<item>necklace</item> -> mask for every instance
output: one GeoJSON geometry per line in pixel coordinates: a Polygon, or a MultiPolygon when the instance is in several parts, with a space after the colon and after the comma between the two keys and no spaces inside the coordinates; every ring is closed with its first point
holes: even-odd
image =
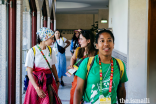
{"type": "MultiPolygon", "coordinates": [[[[113,77],[113,73],[114,69],[113,64],[113,59],[111,57],[111,71],[110,78],[109,91],[109,96],[111,96],[112,87],[113,77]]],[[[102,69],[100,57],[99,58],[99,67],[100,81],[100,95],[102,95],[102,79],[103,81],[102,74],[102,69]]],[[[105,74],[105,76],[104,79],[106,76],[105,74]]],[[[108,73],[108,70],[107,71],[108,73]]],[[[107,74],[107,73],[106,72],[106,74],[107,74]]]]}

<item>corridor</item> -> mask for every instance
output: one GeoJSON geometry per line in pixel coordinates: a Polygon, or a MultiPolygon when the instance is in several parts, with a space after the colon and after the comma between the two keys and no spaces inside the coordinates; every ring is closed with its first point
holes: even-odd
{"type": "MultiPolygon", "coordinates": [[[[106,29],[111,30],[115,38],[114,45],[112,53],[112,57],[120,59],[125,63],[128,80],[125,84],[126,90],[126,96],[127,104],[134,100],[131,104],[135,104],[139,101],[146,99],[149,99],[150,104],[156,104],[156,82],[156,69],[156,47],[155,49],[156,35],[155,31],[156,27],[156,0],[0,0],[0,104],[23,104],[24,99],[25,95],[23,91],[24,83],[24,78],[27,73],[25,65],[27,53],[29,49],[37,44],[37,37],[36,33],[41,27],[46,27],[54,31],[57,29],[59,30],[61,35],[65,38],[71,42],[73,38],[75,31],[80,29],[85,30],[89,30],[96,36],[98,30],[106,29]]],[[[66,76],[63,79],[65,85],[64,87],[60,86],[58,91],[58,95],[60,98],[63,104],[69,104],[70,96],[70,90],[72,86],[73,76],[70,77],[66,76]]],[[[65,55],[67,63],[67,68],[70,64],[71,54],[70,46],[66,50],[65,55]]]]}

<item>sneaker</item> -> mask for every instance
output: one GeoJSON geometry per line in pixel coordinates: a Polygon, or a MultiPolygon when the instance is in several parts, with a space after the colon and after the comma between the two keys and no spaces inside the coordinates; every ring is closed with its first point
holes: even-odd
{"type": "Polygon", "coordinates": [[[62,81],[60,81],[60,83],[63,87],[64,86],[64,82],[62,81]]]}

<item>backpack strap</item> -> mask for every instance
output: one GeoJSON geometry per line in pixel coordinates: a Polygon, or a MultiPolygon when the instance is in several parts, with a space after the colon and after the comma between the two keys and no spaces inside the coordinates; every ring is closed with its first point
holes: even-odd
{"type": "Polygon", "coordinates": [[[115,58],[117,62],[120,72],[120,79],[121,81],[124,71],[124,66],[123,62],[119,59],[115,58]]]}
{"type": "Polygon", "coordinates": [[[35,51],[35,46],[33,46],[32,49],[34,53],[34,57],[35,59],[36,49],[35,51]]]}
{"type": "Polygon", "coordinates": [[[76,53],[76,58],[77,60],[78,52],[81,47],[77,47],[75,51],[76,53]]]}
{"type": "Polygon", "coordinates": [[[86,79],[87,79],[89,72],[93,64],[94,60],[95,57],[89,57],[87,67],[87,72],[86,79]]]}
{"type": "MultiPolygon", "coordinates": [[[[91,68],[94,62],[95,56],[91,57],[89,57],[87,65],[87,73],[85,83],[83,92],[86,93],[85,88],[86,90],[87,84],[87,79],[91,68]]],[[[89,97],[87,96],[88,101],[89,99],[89,97]]],[[[84,95],[84,94],[83,93],[83,95],[84,95]]]]}
{"type": "MultiPolygon", "coordinates": [[[[36,50],[34,45],[32,48],[34,55],[34,60],[35,62],[35,58],[36,50]]],[[[27,67],[26,70],[27,72],[27,67]]]]}
{"type": "Polygon", "coordinates": [[[63,36],[62,38],[63,42],[64,42],[63,36]]]}
{"type": "Polygon", "coordinates": [[[47,46],[50,53],[51,56],[52,54],[52,48],[49,46],[47,46]]]}

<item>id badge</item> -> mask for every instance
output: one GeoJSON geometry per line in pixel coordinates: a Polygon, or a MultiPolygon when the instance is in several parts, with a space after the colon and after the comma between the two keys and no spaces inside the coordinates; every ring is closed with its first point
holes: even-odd
{"type": "Polygon", "coordinates": [[[75,72],[77,71],[74,69],[69,69],[65,74],[69,77],[75,72]]]}
{"type": "Polygon", "coordinates": [[[100,104],[111,104],[111,98],[99,97],[100,104]]]}

